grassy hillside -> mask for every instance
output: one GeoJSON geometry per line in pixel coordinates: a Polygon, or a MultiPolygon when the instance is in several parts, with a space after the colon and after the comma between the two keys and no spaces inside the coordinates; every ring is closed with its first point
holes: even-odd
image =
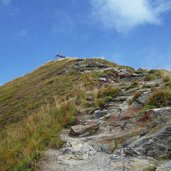
{"type": "MultiPolygon", "coordinates": [[[[85,81],[86,74],[80,74],[74,67],[77,60],[71,59],[64,59],[66,60],[54,61],[50,62],[42,66],[31,73],[8,83],[0,88],[0,128],[7,126],[12,123],[19,121],[33,113],[44,104],[51,103],[54,99],[67,93],[75,86],[85,81]]],[[[94,61],[98,61],[109,66],[116,65],[104,60],[98,59],[94,59],[94,61]]],[[[86,64],[86,61],[82,62],[86,64]]]]}

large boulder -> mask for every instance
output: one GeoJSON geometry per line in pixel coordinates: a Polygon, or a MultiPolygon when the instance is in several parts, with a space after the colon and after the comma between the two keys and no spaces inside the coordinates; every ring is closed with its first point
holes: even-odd
{"type": "Polygon", "coordinates": [[[70,138],[65,145],[65,149],[64,147],[63,152],[65,154],[78,154],[76,153],[80,154],[81,153],[90,155],[94,155],[96,152],[93,147],[88,144],[88,143],[77,139],[71,138],[70,138]]]}
{"type": "Polygon", "coordinates": [[[103,117],[108,114],[108,110],[98,110],[94,111],[94,113],[95,114],[91,115],[91,119],[98,119],[103,117]]]}
{"type": "Polygon", "coordinates": [[[157,84],[161,85],[163,83],[163,79],[155,79],[157,80],[148,81],[144,82],[144,86],[147,87],[155,87],[157,84]]]}
{"type": "Polygon", "coordinates": [[[149,156],[158,159],[167,158],[171,158],[171,125],[168,125],[168,126],[161,130],[155,134],[148,137],[145,137],[145,136],[132,143],[127,147],[123,149],[120,149],[117,153],[117,155],[120,155],[125,157],[130,156],[149,156]]]}
{"type": "Polygon", "coordinates": [[[71,127],[70,130],[69,135],[72,136],[77,136],[82,137],[90,135],[97,133],[96,132],[99,128],[100,123],[96,121],[88,121],[82,125],[76,125],[71,127]]]}
{"type": "Polygon", "coordinates": [[[165,107],[161,108],[153,109],[148,110],[145,112],[139,117],[137,119],[138,122],[144,121],[148,121],[149,123],[144,130],[144,131],[149,132],[154,126],[158,126],[159,128],[166,124],[167,122],[171,121],[171,107],[165,107]]]}

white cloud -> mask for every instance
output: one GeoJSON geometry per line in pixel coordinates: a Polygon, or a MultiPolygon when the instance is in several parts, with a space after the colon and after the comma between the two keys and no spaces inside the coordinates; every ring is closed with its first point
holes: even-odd
{"type": "Polygon", "coordinates": [[[113,28],[118,31],[118,32],[123,33],[127,32],[136,27],[140,25],[147,24],[153,24],[158,25],[162,23],[162,14],[166,12],[171,9],[171,2],[168,2],[168,0],[89,0],[92,7],[92,11],[91,15],[92,15],[94,20],[101,23],[105,28],[113,28]]]}
{"type": "Polygon", "coordinates": [[[6,6],[11,5],[9,4],[13,1],[11,0],[0,0],[0,4],[1,3],[6,6]]]}

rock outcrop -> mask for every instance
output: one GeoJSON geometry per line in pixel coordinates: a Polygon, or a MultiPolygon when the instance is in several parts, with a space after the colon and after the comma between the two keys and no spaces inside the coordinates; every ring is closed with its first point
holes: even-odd
{"type": "Polygon", "coordinates": [[[99,124],[101,123],[94,121],[89,121],[87,122],[86,122],[82,125],[76,125],[71,127],[70,130],[70,136],[77,136],[81,137],[91,135],[96,133],[99,127],[99,124]]]}

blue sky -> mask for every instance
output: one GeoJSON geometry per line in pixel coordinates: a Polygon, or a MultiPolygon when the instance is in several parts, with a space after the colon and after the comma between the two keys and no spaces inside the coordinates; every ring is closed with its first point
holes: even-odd
{"type": "Polygon", "coordinates": [[[1,85],[6,82],[30,72],[34,69],[48,61],[53,59],[57,52],[62,51],[66,56],[89,57],[102,57],[121,64],[132,66],[137,68],[141,67],[148,68],[162,68],[171,69],[171,0],[42,0],[0,0],[0,82],[1,85]]]}

